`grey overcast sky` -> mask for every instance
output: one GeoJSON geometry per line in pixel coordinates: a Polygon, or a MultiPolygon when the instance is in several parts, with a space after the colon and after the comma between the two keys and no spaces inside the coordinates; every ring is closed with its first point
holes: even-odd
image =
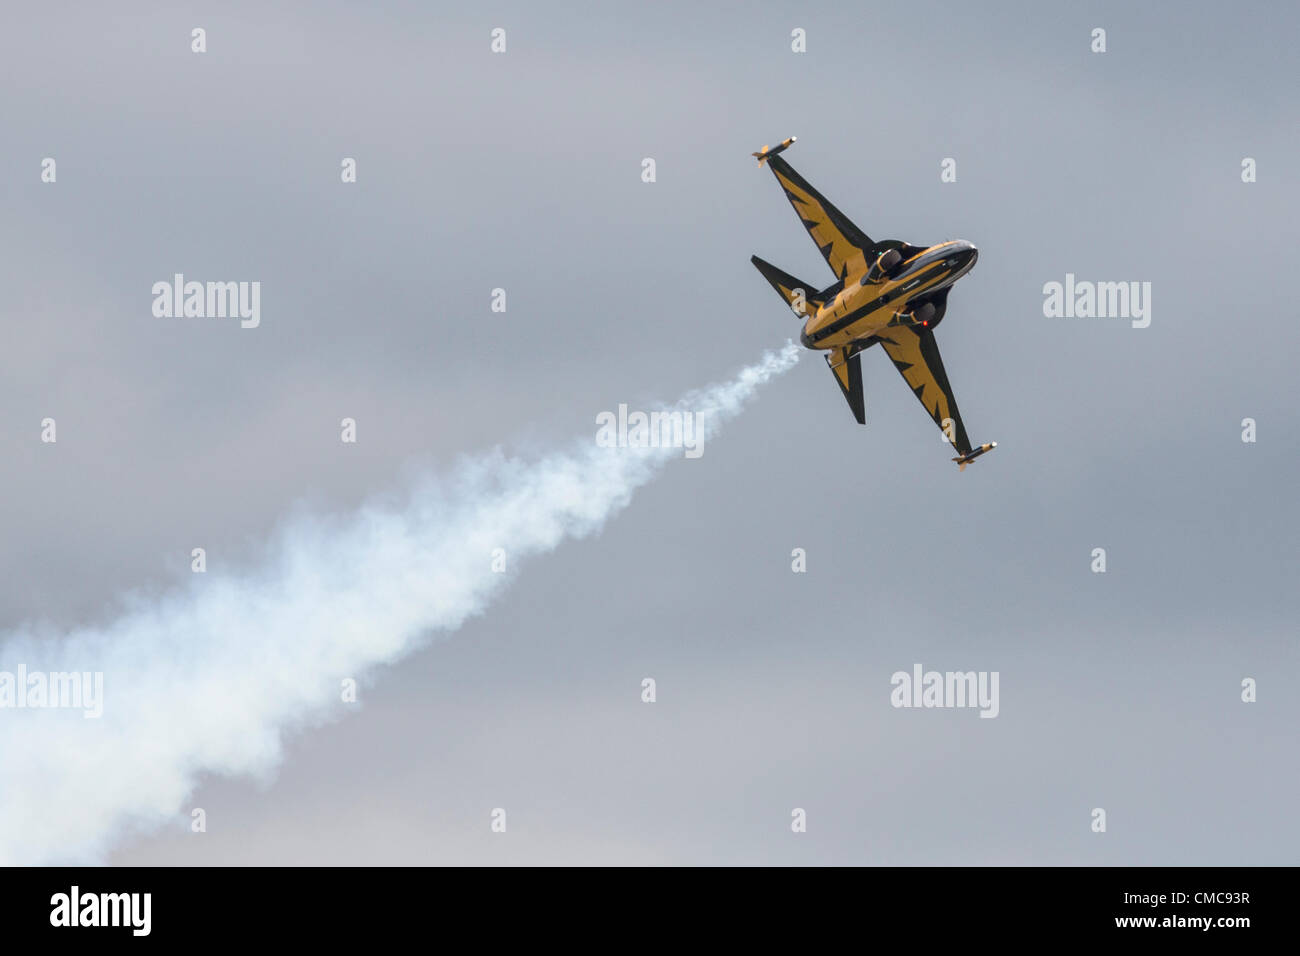
{"type": "Polygon", "coordinates": [[[27,4],[9,11],[1,34],[4,344],[0,351],[0,634],[39,621],[51,634],[111,619],[120,595],[181,587],[200,544],[212,566],[242,567],[294,507],[335,514],[497,446],[529,456],[592,435],[601,410],[644,406],[730,375],[799,329],[748,260],[753,253],[815,283],[831,277],[773,179],[748,153],[795,133],[790,163],[872,236],[926,244],[963,237],[980,247],[979,265],[955,287],[938,339],[971,438],[1000,448],[959,476],[932,424],[879,349],[864,355],[868,427],[857,426],[818,356],[808,354],[693,460],[675,461],[599,534],[529,563],[489,612],[377,672],[338,719],[287,736],[279,772],[256,780],[203,775],[163,829],[114,837],[113,864],[1295,864],[1298,860],[1296,386],[1297,131],[1293,4],[1121,3],[181,4],[27,4]],[[150,286],[178,271],[193,279],[261,281],[261,324],[154,318],[150,286]],[[914,666],[1000,673],[1000,713],[892,708],[890,676],[914,666]],[[1151,323],[1043,316],[1043,286],[1070,273],[1087,280],[1151,282],[1151,323]],[[339,442],[340,418],[358,421],[357,445],[339,442]],[[189,833],[190,807],[207,811],[207,833],[189,833]],[[358,183],[340,183],[342,157],[357,159],[358,183]],[[507,834],[489,830],[494,807],[509,811],[507,834]],[[43,418],[58,420],[57,444],[40,442],[43,418]],[[491,28],[506,29],[506,53],[489,52],[491,28]],[[57,183],[40,182],[42,158],[57,159],[57,183]],[[207,53],[190,52],[192,28],[207,30],[207,53]],[[657,680],[658,702],[641,702],[642,678],[657,680]],[[791,52],[792,29],[807,30],[807,54],[791,52]],[[807,810],[807,833],[790,832],[794,807],[807,810]],[[792,549],[806,549],[807,573],[791,573],[792,549]],[[489,310],[495,287],[508,290],[507,312],[489,310]],[[1091,572],[1093,548],[1106,548],[1107,572],[1091,572]],[[956,159],[957,182],[940,182],[943,159],[956,159]],[[1241,701],[1243,679],[1258,681],[1257,702],[1241,701]]]}

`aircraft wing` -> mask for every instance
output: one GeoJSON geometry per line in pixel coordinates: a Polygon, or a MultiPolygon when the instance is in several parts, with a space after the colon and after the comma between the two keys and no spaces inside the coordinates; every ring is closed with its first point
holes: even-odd
{"type": "Polygon", "coordinates": [[[837,278],[843,280],[851,273],[857,274],[865,270],[876,244],[801,176],[781,156],[777,155],[767,160],[798,216],[837,278]]]}
{"type": "Polygon", "coordinates": [[[895,326],[878,333],[877,337],[893,363],[937,425],[943,430],[945,420],[952,420],[952,432],[947,432],[960,456],[970,455],[972,449],[941,359],[933,331],[929,328],[910,326],[895,326]]]}

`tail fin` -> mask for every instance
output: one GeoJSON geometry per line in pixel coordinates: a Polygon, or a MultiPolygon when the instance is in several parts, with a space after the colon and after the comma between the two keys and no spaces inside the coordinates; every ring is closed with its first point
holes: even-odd
{"type": "Polygon", "coordinates": [[[803,316],[812,313],[823,304],[824,299],[815,287],[796,278],[756,256],[752,256],[751,261],[760,272],[797,315],[803,316]]]}

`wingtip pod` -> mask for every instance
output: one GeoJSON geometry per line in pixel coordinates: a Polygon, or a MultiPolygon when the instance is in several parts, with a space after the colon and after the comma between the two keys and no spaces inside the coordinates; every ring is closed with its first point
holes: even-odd
{"type": "Polygon", "coordinates": [[[997,442],[989,442],[965,454],[956,457],[951,459],[959,465],[959,472],[964,471],[966,466],[981,456],[997,447],[997,442]]]}
{"type": "Polygon", "coordinates": [[[758,159],[760,167],[767,162],[767,160],[783,151],[796,142],[797,137],[791,136],[780,143],[775,147],[770,147],[766,145],[759,151],[750,154],[758,159]]]}

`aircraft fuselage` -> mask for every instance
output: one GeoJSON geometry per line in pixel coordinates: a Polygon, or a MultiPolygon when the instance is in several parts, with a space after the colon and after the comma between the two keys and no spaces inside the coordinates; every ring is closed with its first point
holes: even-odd
{"type": "Polygon", "coordinates": [[[890,277],[871,282],[869,268],[847,276],[842,289],[807,318],[800,339],[807,348],[818,350],[838,348],[867,339],[891,326],[924,323],[912,322],[915,306],[951,285],[974,267],[978,254],[974,245],[963,240],[953,240],[930,247],[901,262],[890,277]]]}

